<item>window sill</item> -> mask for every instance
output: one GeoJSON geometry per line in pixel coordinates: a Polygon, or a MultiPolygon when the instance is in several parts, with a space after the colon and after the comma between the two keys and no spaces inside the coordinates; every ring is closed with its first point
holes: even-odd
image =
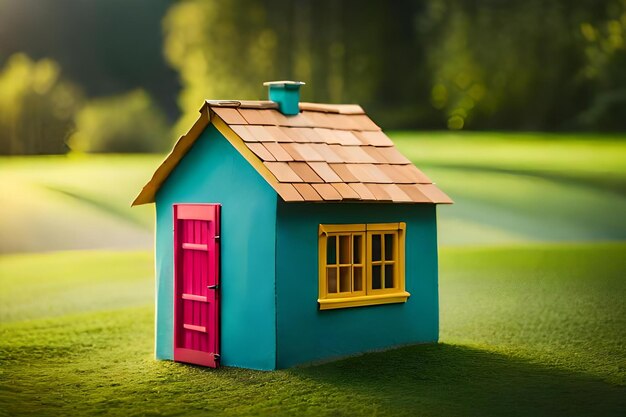
{"type": "Polygon", "coordinates": [[[323,299],[318,299],[319,306],[320,310],[324,310],[333,309],[355,307],[364,306],[406,302],[410,294],[405,291],[400,292],[386,294],[339,298],[323,299]]]}

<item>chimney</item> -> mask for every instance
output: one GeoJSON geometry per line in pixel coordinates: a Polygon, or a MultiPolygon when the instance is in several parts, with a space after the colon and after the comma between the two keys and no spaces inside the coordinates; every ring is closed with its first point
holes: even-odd
{"type": "Polygon", "coordinates": [[[304,85],[304,82],[296,81],[273,81],[269,82],[264,82],[263,85],[269,87],[268,94],[270,100],[275,102],[278,104],[280,112],[286,115],[295,115],[299,113],[300,86],[304,85]]]}

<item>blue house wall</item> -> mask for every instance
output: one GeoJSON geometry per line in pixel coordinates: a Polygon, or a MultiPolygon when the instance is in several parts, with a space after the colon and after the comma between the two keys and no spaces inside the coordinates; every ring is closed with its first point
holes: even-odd
{"type": "Polygon", "coordinates": [[[214,127],[209,125],[167,179],[156,196],[156,358],[161,359],[173,359],[173,230],[172,207],[173,203],[221,203],[221,361],[223,365],[267,370],[276,368],[275,261],[275,240],[277,195],[269,185],[214,127]]]}
{"type": "Polygon", "coordinates": [[[436,209],[435,205],[344,203],[340,204],[284,203],[279,200],[277,219],[277,259],[276,274],[277,324],[277,367],[282,368],[366,351],[419,342],[434,342],[438,340],[438,283],[436,209]],[[318,306],[318,224],[360,223],[382,223],[386,222],[406,222],[406,289],[411,295],[406,303],[358,307],[319,311],[318,306]]]}

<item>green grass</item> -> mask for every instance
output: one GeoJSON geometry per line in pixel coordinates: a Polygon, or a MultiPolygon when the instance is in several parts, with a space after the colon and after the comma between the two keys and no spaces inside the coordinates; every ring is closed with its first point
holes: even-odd
{"type": "Polygon", "coordinates": [[[441,343],[378,352],[326,364],[274,372],[262,372],[229,368],[214,370],[153,360],[152,263],[149,252],[118,253],[75,252],[41,255],[1,256],[0,264],[0,415],[195,415],[212,413],[230,415],[380,415],[479,416],[521,415],[538,416],[622,416],[626,408],[625,303],[626,243],[607,244],[541,245],[506,248],[448,248],[441,251],[441,343]]]}
{"type": "Polygon", "coordinates": [[[396,145],[455,199],[456,205],[438,207],[441,250],[441,344],[415,346],[361,356],[327,364],[268,373],[236,369],[211,370],[152,360],[153,314],[152,207],[130,208],[129,204],[162,159],[160,155],[134,155],[0,158],[0,253],[53,251],[84,248],[144,249],[132,252],[74,251],[45,254],[0,255],[0,415],[134,415],[215,414],[488,416],[493,415],[624,415],[626,408],[626,243],[626,221],[626,137],[622,135],[391,132],[396,145]]]}
{"type": "MultiPolygon", "coordinates": [[[[528,133],[522,134],[498,133],[390,132],[399,148],[438,183],[456,201],[456,205],[440,207],[440,242],[445,245],[494,244],[537,242],[626,240],[626,223],[622,219],[626,204],[626,136],[528,133]]],[[[129,207],[130,203],[152,174],[163,155],[109,155],[81,156],[72,155],[67,157],[0,158],[0,183],[4,184],[0,198],[0,234],[12,237],[0,239],[0,253],[78,249],[121,248],[150,248],[154,218],[151,206],[129,207]]]]}
{"type": "Polygon", "coordinates": [[[0,181],[4,190],[0,195],[0,234],[9,238],[0,238],[0,253],[103,248],[149,248],[152,244],[153,206],[130,207],[131,201],[148,179],[162,157],[153,155],[109,155],[105,156],[67,156],[0,158],[0,181]]]}
{"type": "Polygon", "coordinates": [[[532,133],[476,132],[392,132],[390,135],[396,144],[410,159],[423,166],[435,166],[496,173],[499,172],[528,175],[581,184],[613,191],[622,195],[626,194],[626,165],[623,161],[626,154],[626,134],[566,134],[532,133]]]}
{"type": "Polygon", "coordinates": [[[626,224],[623,220],[626,204],[626,135],[559,134],[482,132],[478,133],[416,132],[392,132],[390,135],[400,150],[429,175],[455,200],[456,205],[440,208],[440,241],[444,244],[484,244],[538,242],[626,240],[626,224]]]}

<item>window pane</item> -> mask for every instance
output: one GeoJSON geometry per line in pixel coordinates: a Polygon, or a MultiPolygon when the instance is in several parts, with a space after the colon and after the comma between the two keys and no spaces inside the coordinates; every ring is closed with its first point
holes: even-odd
{"type": "Polygon", "coordinates": [[[363,268],[361,267],[354,267],[353,270],[353,291],[362,291],[363,289],[363,268]]]}
{"type": "Polygon", "coordinates": [[[372,268],[372,289],[380,289],[382,288],[381,275],[381,266],[379,265],[373,265],[372,268]]]}
{"type": "Polygon", "coordinates": [[[361,264],[362,240],[362,236],[360,235],[354,235],[353,238],[353,263],[356,264],[361,264]]]}
{"type": "Polygon", "coordinates": [[[340,292],[351,292],[351,267],[340,267],[340,292]]]}
{"type": "Polygon", "coordinates": [[[328,267],[327,270],[328,292],[329,293],[337,293],[337,268],[335,267],[328,267]]]}
{"type": "Polygon", "coordinates": [[[385,283],[385,288],[394,288],[394,265],[392,264],[388,264],[386,265],[385,266],[385,275],[384,279],[385,283]]]}
{"type": "Polygon", "coordinates": [[[351,260],[350,247],[350,235],[343,235],[339,237],[340,264],[351,264],[350,258],[351,260]]]}
{"type": "Polygon", "coordinates": [[[392,234],[385,234],[384,250],[385,254],[385,259],[388,260],[393,260],[394,250],[394,235],[392,234]]]}
{"type": "Polygon", "coordinates": [[[336,237],[334,236],[328,236],[327,241],[327,265],[337,264],[336,257],[336,237]]]}
{"type": "Polygon", "coordinates": [[[381,259],[381,235],[377,234],[373,234],[375,235],[372,235],[372,261],[380,261],[381,259]]]}

